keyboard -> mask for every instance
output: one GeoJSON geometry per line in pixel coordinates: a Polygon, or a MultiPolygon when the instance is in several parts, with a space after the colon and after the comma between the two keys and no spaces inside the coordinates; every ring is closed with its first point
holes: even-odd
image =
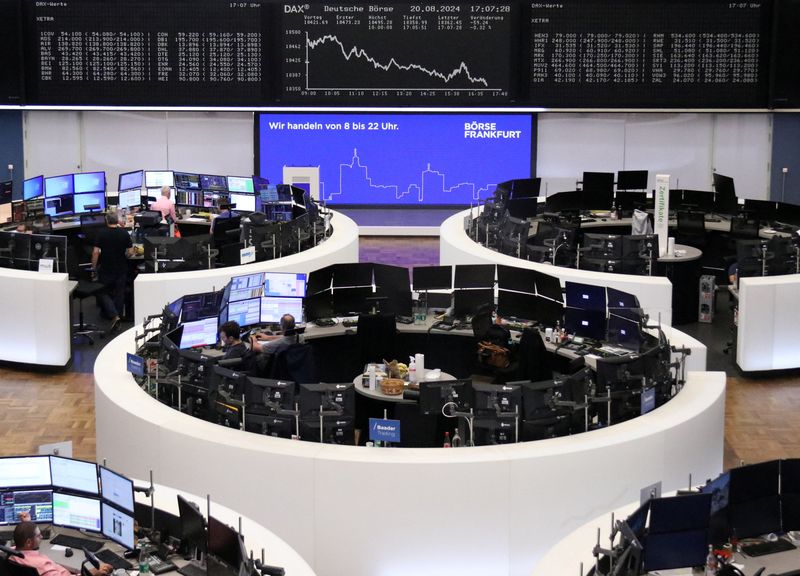
{"type": "Polygon", "coordinates": [[[112,566],[115,570],[118,569],[130,570],[134,568],[134,565],[126,559],[107,549],[103,549],[96,554],[96,556],[99,560],[112,566]]]}
{"type": "Polygon", "coordinates": [[[341,323],[345,327],[357,327],[358,322],[358,318],[344,318],[341,323]]]}
{"type": "Polygon", "coordinates": [[[767,541],[759,543],[742,546],[742,552],[751,557],[756,557],[781,552],[792,550],[796,548],[792,543],[784,539],[780,538],[773,542],[767,541]]]}
{"type": "Polygon", "coordinates": [[[157,556],[152,554],[145,559],[149,566],[152,573],[156,575],[177,570],[178,568],[175,564],[170,561],[161,559],[157,556]]]}
{"type": "Polygon", "coordinates": [[[79,550],[84,547],[91,552],[97,552],[106,544],[102,541],[88,539],[60,534],[51,539],[51,545],[60,545],[79,550]]]}
{"type": "Polygon", "coordinates": [[[178,569],[178,572],[184,576],[207,576],[207,572],[206,569],[193,563],[190,563],[178,569]]]}

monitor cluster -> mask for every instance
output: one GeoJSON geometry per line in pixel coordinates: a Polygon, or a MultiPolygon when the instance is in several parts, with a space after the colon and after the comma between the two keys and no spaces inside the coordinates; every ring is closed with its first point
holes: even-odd
{"type": "Polygon", "coordinates": [[[105,467],[88,462],[55,456],[21,456],[17,457],[0,458],[0,525],[17,524],[20,513],[28,513],[32,521],[99,533],[129,549],[134,549],[134,510],[133,481],[105,467]]]}

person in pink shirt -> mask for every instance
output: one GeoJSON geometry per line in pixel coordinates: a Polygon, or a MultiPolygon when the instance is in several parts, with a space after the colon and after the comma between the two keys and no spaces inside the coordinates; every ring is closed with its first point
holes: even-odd
{"type": "MultiPolygon", "coordinates": [[[[11,561],[21,565],[35,568],[40,576],[72,576],[72,572],[56,563],[52,560],[38,551],[42,538],[38,525],[30,521],[21,521],[14,530],[14,541],[16,550],[23,553],[24,557],[11,556],[11,561]]],[[[113,566],[104,563],[98,568],[89,568],[90,573],[94,576],[107,576],[113,572],[113,566]]]]}
{"type": "Polygon", "coordinates": [[[150,204],[150,209],[152,210],[161,212],[162,217],[166,218],[167,216],[171,217],[173,222],[177,220],[174,202],[170,201],[170,196],[171,192],[170,187],[165,185],[161,189],[161,197],[154,202],[150,204]]]}

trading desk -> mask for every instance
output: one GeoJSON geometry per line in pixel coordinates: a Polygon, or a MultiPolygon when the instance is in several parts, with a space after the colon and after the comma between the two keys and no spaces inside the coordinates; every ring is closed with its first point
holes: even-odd
{"type": "Polygon", "coordinates": [[[209,493],[223,505],[243,511],[291,545],[322,576],[394,574],[527,575],[540,556],[566,534],[600,513],[635,499],[641,487],[662,479],[666,491],[685,486],[689,474],[696,478],[715,477],[722,469],[725,374],[689,371],[686,385],[672,401],[639,418],[587,434],[510,445],[452,449],[381,449],[291,441],[229,429],[188,416],[156,401],[138,386],[125,367],[125,353],[134,351],[134,328],[118,336],[103,349],[95,364],[97,455],[120,473],[141,477],[153,466],[158,480],[198,494],[209,493]]]}

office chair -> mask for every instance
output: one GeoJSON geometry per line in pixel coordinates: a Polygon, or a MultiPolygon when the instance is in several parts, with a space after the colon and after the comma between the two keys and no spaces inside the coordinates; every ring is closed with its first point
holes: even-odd
{"type": "Polygon", "coordinates": [[[221,249],[224,245],[238,241],[241,216],[232,216],[228,217],[216,218],[213,223],[214,227],[213,238],[213,244],[216,249],[221,249]],[[231,232],[234,234],[227,234],[231,232]]]}
{"type": "Polygon", "coordinates": [[[553,376],[553,367],[551,363],[551,356],[547,351],[538,329],[525,328],[522,333],[519,344],[518,351],[518,368],[517,375],[520,380],[529,380],[535,382],[551,379],[553,376]]]}
{"type": "Polygon", "coordinates": [[[385,359],[392,359],[397,357],[396,336],[397,332],[395,314],[379,313],[377,314],[362,314],[358,316],[357,327],[357,335],[359,354],[360,368],[371,362],[381,362],[385,359]]]}
{"type": "Polygon", "coordinates": [[[77,285],[72,292],[72,298],[78,300],[79,304],[79,319],[78,323],[72,325],[72,333],[73,339],[86,338],[90,345],[94,344],[93,334],[98,334],[104,337],[104,332],[99,329],[99,327],[93,324],[85,323],[84,318],[83,301],[88,298],[95,297],[107,289],[106,286],[101,283],[90,280],[88,269],[82,269],[78,262],[76,252],[74,248],[69,248],[67,256],[67,269],[70,280],[77,281],[77,285]]]}
{"type": "Polygon", "coordinates": [[[635,209],[632,216],[631,235],[649,235],[653,233],[653,229],[649,214],[643,210],[635,209]]]}
{"type": "Polygon", "coordinates": [[[19,564],[8,558],[2,561],[2,563],[9,576],[38,576],[38,572],[36,568],[19,564]]]}
{"type": "Polygon", "coordinates": [[[472,317],[471,324],[475,341],[476,357],[474,373],[489,375],[493,377],[492,383],[499,384],[515,380],[518,369],[518,362],[509,345],[510,337],[509,329],[493,322],[491,307],[485,307],[472,317]],[[481,351],[481,342],[497,345],[508,350],[508,365],[503,367],[490,365],[488,356],[481,351]]]}
{"type": "Polygon", "coordinates": [[[756,218],[749,218],[745,216],[737,216],[731,220],[730,236],[734,239],[757,239],[759,236],[759,220],[756,218]]]}
{"type": "Polygon", "coordinates": [[[703,212],[685,211],[677,211],[677,227],[676,240],[678,243],[685,244],[702,249],[705,247],[705,218],[703,212]]]}
{"type": "Polygon", "coordinates": [[[290,346],[285,350],[277,354],[270,363],[268,378],[276,379],[289,380],[295,382],[296,386],[306,383],[315,383],[319,382],[317,375],[313,349],[309,344],[301,343],[298,341],[290,346]]]}

